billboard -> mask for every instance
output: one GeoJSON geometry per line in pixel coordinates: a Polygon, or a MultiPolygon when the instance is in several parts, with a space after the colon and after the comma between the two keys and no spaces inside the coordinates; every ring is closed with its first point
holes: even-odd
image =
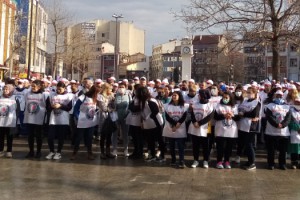
{"type": "Polygon", "coordinates": [[[94,23],[82,23],[81,26],[81,36],[85,38],[89,41],[93,42],[95,41],[96,31],[96,24],[94,23]]]}

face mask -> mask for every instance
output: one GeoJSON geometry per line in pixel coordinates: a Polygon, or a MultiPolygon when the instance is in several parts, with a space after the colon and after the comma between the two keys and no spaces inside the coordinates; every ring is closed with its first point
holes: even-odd
{"type": "Polygon", "coordinates": [[[217,96],[218,94],[218,90],[216,89],[211,89],[211,93],[213,96],[217,96]]]}
{"type": "Polygon", "coordinates": [[[119,88],[118,91],[118,93],[123,94],[125,93],[125,88],[119,88]]]}
{"type": "Polygon", "coordinates": [[[222,101],[224,104],[228,104],[230,100],[228,99],[222,99],[222,101]]]}
{"type": "Polygon", "coordinates": [[[235,94],[237,97],[241,97],[242,93],[240,90],[239,92],[235,92],[235,94]]]}
{"type": "Polygon", "coordinates": [[[279,104],[280,105],[284,103],[284,100],[281,98],[276,98],[273,100],[275,104],[279,104]]]}

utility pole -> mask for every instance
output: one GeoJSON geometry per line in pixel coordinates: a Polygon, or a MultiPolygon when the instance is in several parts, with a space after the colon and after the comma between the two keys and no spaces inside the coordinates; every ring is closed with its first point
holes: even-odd
{"type": "Polygon", "coordinates": [[[114,63],[114,72],[116,80],[119,80],[119,76],[118,61],[119,48],[117,47],[119,46],[118,43],[118,20],[119,18],[123,18],[123,15],[122,14],[118,15],[117,14],[113,14],[112,17],[115,18],[116,22],[116,35],[115,48],[114,63]]]}
{"type": "Polygon", "coordinates": [[[29,46],[28,59],[28,63],[27,78],[30,79],[31,63],[31,52],[32,46],[31,48],[32,36],[32,27],[33,21],[32,23],[33,19],[32,21],[33,15],[33,0],[31,0],[30,13],[30,23],[29,38],[29,46]]]}

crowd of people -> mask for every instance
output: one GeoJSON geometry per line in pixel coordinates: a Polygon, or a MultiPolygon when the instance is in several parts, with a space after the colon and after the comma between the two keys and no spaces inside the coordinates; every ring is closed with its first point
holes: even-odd
{"type": "Polygon", "coordinates": [[[176,167],[185,168],[185,150],[187,141],[191,142],[193,157],[193,161],[190,167],[195,168],[200,165],[204,168],[209,168],[211,164],[211,153],[216,148],[216,169],[230,169],[233,161],[237,163],[241,163],[241,156],[247,156],[247,162],[243,163],[243,168],[247,170],[256,169],[255,155],[257,144],[265,144],[267,155],[267,163],[268,169],[273,170],[275,166],[275,154],[279,151],[278,158],[279,169],[287,170],[287,155],[290,155],[292,169],[299,169],[300,139],[300,82],[289,81],[285,78],[282,82],[274,80],[265,80],[258,83],[254,81],[245,85],[235,84],[215,83],[211,80],[196,83],[193,79],[185,80],[178,84],[164,80],[147,81],[145,77],[136,77],[128,82],[127,78],[117,83],[115,78],[111,77],[104,81],[100,79],[95,80],[87,78],[80,82],[63,78],[57,81],[48,76],[40,80],[36,79],[8,79],[0,84],[0,157],[13,158],[13,138],[18,135],[26,135],[28,139],[28,151],[26,158],[41,158],[43,138],[47,137],[49,152],[45,158],[49,160],[61,160],[65,138],[70,138],[73,149],[71,160],[75,160],[78,156],[81,140],[87,149],[87,156],[90,161],[95,159],[92,146],[94,138],[100,141],[100,159],[113,159],[122,154],[129,159],[143,159],[147,162],[153,162],[166,163],[165,154],[168,149],[171,158],[170,165],[176,167]],[[128,147],[131,140],[133,145],[133,151],[129,152],[128,147]],[[233,149],[236,149],[236,156],[232,156],[233,149]],[[202,152],[203,160],[199,159],[202,152]],[[7,147],[5,152],[5,137],[7,147]],[[123,143],[120,148],[119,141],[123,143]]]}

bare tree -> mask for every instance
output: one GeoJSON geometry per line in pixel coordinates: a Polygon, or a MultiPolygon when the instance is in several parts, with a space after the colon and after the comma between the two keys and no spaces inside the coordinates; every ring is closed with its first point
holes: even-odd
{"type": "Polygon", "coordinates": [[[285,0],[205,0],[190,0],[189,5],[184,6],[180,12],[174,13],[176,18],[184,21],[195,31],[205,31],[214,32],[219,29],[228,30],[235,35],[235,38],[240,40],[245,38],[248,40],[255,40],[258,45],[262,44],[270,45],[273,53],[272,62],[272,75],[274,79],[278,79],[280,75],[279,56],[279,43],[282,41],[291,41],[299,43],[300,7],[300,0],[289,1],[285,0]]]}
{"type": "Polygon", "coordinates": [[[65,48],[64,39],[64,32],[66,28],[67,27],[71,24],[72,20],[72,16],[67,10],[64,5],[63,5],[61,0],[48,0],[43,3],[47,6],[48,18],[49,33],[48,44],[50,51],[54,54],[53,58],[52,75],[54,77],[56,77],[57,66],[61,55],[63,54],[65,48]]]}

